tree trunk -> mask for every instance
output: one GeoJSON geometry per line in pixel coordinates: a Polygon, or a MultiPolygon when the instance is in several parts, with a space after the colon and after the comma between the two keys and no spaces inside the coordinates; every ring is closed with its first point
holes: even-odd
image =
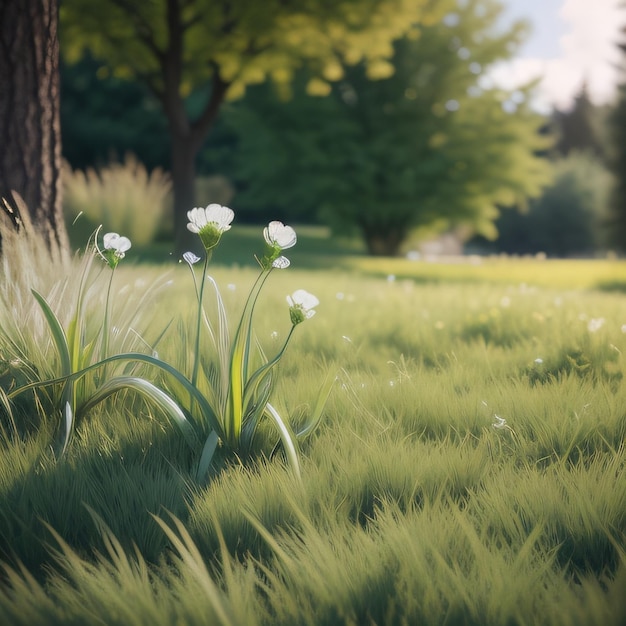
{"type": "Polygon", "coordinates": [[[0,153],[0,196],[8,199],[11,205],[12,192],[19,194],[28,208],[30,220],[45,239],[49,248],[66,252],[69,244],[63,217],[62,200],[59,72],[58,17],[58,0],[0,0],[0,135],[2,142],[0,153]]]}
{"type": "Polygon", "coordinates": [[[373,256],[397,256],[399,252],[400,247],[404,240],[406,235],[405,230],[401,228],[385,229],[378,228],[372,225],[363,225],[361,229],[366,246],[369,254],[373,256]]]}
{"type": "Polygon", "coordinates": [[[178,257],[188,250],[199,254],[203,249],[198,237],[187,231],[187,212],[195,207],[195,196],[194,189],[196,169],[195,162],[198,150],[192,138],[178,133],[172,127],[171,132],[171,169],[173,189],[173,204],[175,243],[175,250],[178,257]]]}

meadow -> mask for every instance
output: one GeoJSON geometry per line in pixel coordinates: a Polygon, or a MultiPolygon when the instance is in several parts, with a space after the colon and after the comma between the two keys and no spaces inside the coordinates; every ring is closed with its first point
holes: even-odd
{"type": "MultiPolygon", "coordinates": [[[[332,625],[336,624],[517,625],[617,625],[626,623],[626,360],[626,262],[602,260],[476,259],[446,263],[401,259],[370,259],[316,231],[304,232],[290,257],[293,265],[270,276],[257,304],[253,327],[260,347],[271,355],[290,331],[286,295],[302,287],[320,298],[316,316],[297,328],[279,366],[271,401],[295,428],[314,402],[327,375],[336,379],[317,429],[299,445],[300,478],[286,460],[268,423],[261,429],[257,449],[246,457],[218,456],[209,477],[199,481],[194,472],[197,456],[164,413],[131,390],[115,394],[82,417],[63,456],[51,445],[58,433],[59,417],[46,410],[47,394],[23,394],[10,401],[6,395],[35,376],[53,377],[56,356],[49,330],[30,288],[47,295],[61,320],[74,296],[78,260],[65,267],[48,261],[31,248],[3,265],[0,293],[0,559],[0,624],[132,624],[332,625]]],[[[144,254],[158,263],[127,263],[116,270],[111,293],[112,334],[122,328],[138,345],[173,363],[192,348],[177,323],[188,324],[196,301],[188,269],[155,249],[144,254]]],[[[217,251],[209,272],[220,288],[227,316],[237,318],[256,274],[250,261],[261,229],[232,228],[217,251]]],[[[97,325],[106,281],[89,290],[86,314],[97,325]]]]}

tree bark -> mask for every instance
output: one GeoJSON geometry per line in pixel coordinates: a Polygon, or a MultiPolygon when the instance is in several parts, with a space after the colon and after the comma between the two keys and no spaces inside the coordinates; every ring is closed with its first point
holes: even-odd
{"type": "Polygon", "coordinates": [[[13,191],[20,195],[28,208],[30,220],[44,238],[49,248],[65,252],[69,247],[62,206],[60,107],[59,77],[58,0],[0,0],[0,134],[2,145],[0,152],[0,197],[8,198],[10,205],[13,191]]]}

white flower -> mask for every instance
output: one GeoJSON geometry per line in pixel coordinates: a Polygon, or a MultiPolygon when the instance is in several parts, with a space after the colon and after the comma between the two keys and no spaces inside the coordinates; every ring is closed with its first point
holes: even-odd
{"type": "Polygon", "coordinates": [[[272,221],[263,231],[264,238],[268,246],[282,250],[293,247],[297,241],[297,237],[293,228],[284,224],[279,221],[272,221]]]}
{"type": "Polygon", "coordinates": [[[117,233],[111,232],[105,234],[103,237],[104,253],[100,253],[112,269],[115,269],[121,259],[125,257],[125,252],[131,248],[131,241],[126,237],[121,236],[117,233]]]}
{"type": "Polygon", "coordinates": [[[534,360],[534,363],[539,365],[543,364],[544,361],[543,360],[541,357],[539,357],[534,360]]]}
{"type": "Polygon", "coordinates": [[[506,421],[506,419],[502,418],[496,414],[494,414],[493,419],[494,419],[494,423],[492,425],[493,428],[499,429],[503,429],[508,428],[506,421]]]}
{"type": "Polygon", "coordinates": [[[234,218],[234,213],[230,208],[217,204],[213,203],[204,208],[195,208],[186,213],[189,220],[187,227],[188,230],[199,235],[207,252],[217,245],[222,234],[231,228],[231,223],[234,218]]]}
{"type": "Polygon", "coordinates": [[[183,254],[183,259],[191,266],[200,261],[200,257],[199,257],[191,251],[188,251],[183,254]]]}
{"type": "Polygon", "coordinates": [[[319,300],[313,295],[302,289],[298,289],[291,296],[287,296],[286,299],[290,308],[290,315],[292,323],[296,325],[307,319],[312,318],[315,314],[314,308],[319,304],[319,300]]]}
{"type": "Polygon", "coordinates": [[[230,225],[234,218],[234,213],[230,208],[217,204],[213,203],[204,208],[195,208],[188,212],[187,216],[189,220],[187,227],[191,232],[198,233],[205,227],[210,224],[222,233],[230,229],[230,225]]]}
{"type": "Polygon", "coordinates": [[[121,236],[117,233],[111,232],[105,234],[103,238],[104,246],[105,250],[114,250],[119,259],[125,257],[125,252],[131,248],[131,241],[126,237],[121,236]]]}
{"type": "Polygon", "coordinates": [[[283,269],[289,267],[290,263],[289,259],[284,256],[279,256],[279,257],[275,259],[272,263],[272,268],[283,269]]]}

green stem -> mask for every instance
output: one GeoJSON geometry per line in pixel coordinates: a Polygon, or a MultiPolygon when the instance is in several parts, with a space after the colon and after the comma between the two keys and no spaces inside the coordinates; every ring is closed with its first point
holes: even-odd
{"type": "MultiPolygon", "coordinates": [[[[113,268],[110,274],[106,296],[105,306],[105,310],[102,333],[101,353],[100,358],[102,360],[108,356],[109,346],[110,303],[110,296],[115,268],[113,268]]],[[[102,379],[106,379],[106,365],[102,372],[102,379]]]]}
{"type": "Polygon", "coordinates": [[[201,326],[203,307],[203,298],[208,266],[211,256],[211,252],[208,251],[203,264],[202,277],[198,297],[198,311],[196,323],[196,332],[194,348],[194,360],[192,372],[191,383],[195,387],[197,383],[200,359],[200,340],[201,326]]]}
{"type": "Polygon", "coordinates": [[[247,377],[250,345],[252,315],[256,301],[261,290],[272,269],[262,271],[257,278],[248,296],[234,339],[231,353],[229,381],[230,385],[229,394],[229,410],[228,415],[224,421],[224,428],[228,443],[233,446],[237,446],[241,433],[243,414],[243,401],[244,389],[247,377]]]}

